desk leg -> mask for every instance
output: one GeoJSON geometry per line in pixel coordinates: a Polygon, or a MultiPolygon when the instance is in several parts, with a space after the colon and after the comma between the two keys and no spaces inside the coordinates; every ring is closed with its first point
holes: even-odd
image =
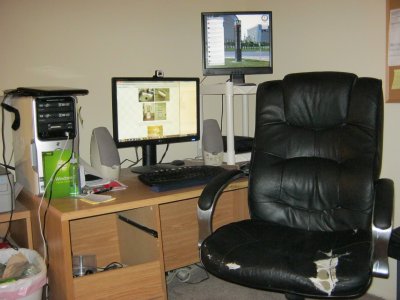
{"type": "Polygon", "coordinates": [[[243,94],[242,97],[242,135],[245,136],[249,136],[249,103],[248,96],[247,94],[243,94]]]}

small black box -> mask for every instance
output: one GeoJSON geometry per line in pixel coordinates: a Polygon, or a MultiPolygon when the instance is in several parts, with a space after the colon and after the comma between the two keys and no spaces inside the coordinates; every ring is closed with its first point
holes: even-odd
{"type": "MultiPolygon", "coordinates": [[[[242,153],[251,152],[254,138],[253,137],[243,136],[234,136],[234,145],[235,153],[242,153]]],[[[222,136],[223,140],[224,152],[228,151],[227,150],[227,140],[226,136],[222,136]]]]}

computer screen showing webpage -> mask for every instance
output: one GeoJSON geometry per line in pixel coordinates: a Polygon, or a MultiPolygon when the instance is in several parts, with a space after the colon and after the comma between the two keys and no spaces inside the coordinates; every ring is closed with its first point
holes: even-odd
{"type": "Polygon", "coordinates": [[[159,81],[149,80],[151,81],[118,81],[116,86],[117,98],[118,130],[118,142],[125,142],[158,139],[175,138],[193,135],[197,133],[197,88],[196,81],[167,81],[163,80],[159,81]]]}

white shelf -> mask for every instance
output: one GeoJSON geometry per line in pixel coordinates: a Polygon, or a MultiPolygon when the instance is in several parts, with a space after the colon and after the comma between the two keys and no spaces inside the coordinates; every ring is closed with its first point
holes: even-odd
{"type": "MultiPolygon", "coordinates": [[[[213,84],[201,86],[201,94],[204,95],[218,95],[225,94],[226,85],[228,82],[227,83],[223,83],[213,84]]],[[[256,94],[257,89],[257,85],[233,85],[233,94],[236,95],[245,95],[256,94]]]]}
{"type": "MultiPolygon", "coordinates": [[[[257,90],[257,85],[235,85],[231,82],[227,82],[224,83],[201,86],[201,94],[202,98],[200,103],[201,107],[200,109],[201,119],[201,135],[203,130],[202,125],[203,127],[203,96],[208,95],[225,95],[226,103],[226,117],[227,139],[227,144],[226,161],[228,165],[234,165],[236,161],[235,159],[234,140],[234,124],[233,101],[235,95],[242,95],[242,136],[249,136],[248,117],[249,112],[248,107],[248,95],[256,94],[257,90]]],[[[199,155],[201,155],[201,141],[199,144],[199,155]]]]}

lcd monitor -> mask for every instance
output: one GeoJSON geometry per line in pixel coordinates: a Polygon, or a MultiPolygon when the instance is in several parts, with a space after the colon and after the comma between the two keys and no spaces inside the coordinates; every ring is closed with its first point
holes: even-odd
{"type": "Polygon", "coordinates": [[[127,77],[113,77],[112,83],[113,138],[118,148],[142,146],[143,168],[132,169],[133,172],[145,172],[147,167],[157,164],[157,156],[156,145],[161,144],[187,142],[199,140],[200,130],[199,95],[199,78],[165,78],[153,77],[149,78],[127,77]]]}
{"type": "Polygon", "coordinates": [[[272,11],[253,11],[251,12],[204,12],[201,14],[202,34],[202,47],[203,75],[229,75],[234,84],[238,84],[245,83],[245,75],[250,74],[269,74],[273,72],[272,61],[272,11]]]}

